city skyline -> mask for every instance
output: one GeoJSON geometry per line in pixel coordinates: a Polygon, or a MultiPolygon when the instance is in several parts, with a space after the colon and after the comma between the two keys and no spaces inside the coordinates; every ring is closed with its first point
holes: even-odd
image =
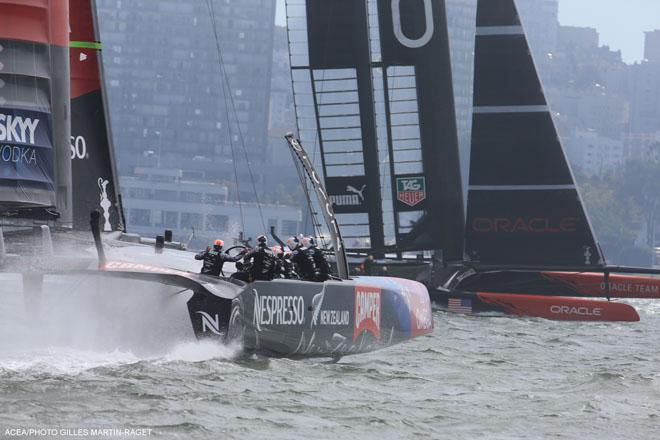
{"type": "MultiPolygon", "coordinates": [[[[629,64],[641,61],[643,57],[644,47],[644,32],[660,28],[660,3],[656,0],[629,0],[623,8],[621,0],[559,0],[559,21],[561,25],[570,26],[591,27],[596,29],[600,35],[600,44],[609,46],[612,50],[621,50],[623,60],[629,64]]],[[[277,0],[276,25],[285,26],[285,15],[284,0],[277,0]]]]}

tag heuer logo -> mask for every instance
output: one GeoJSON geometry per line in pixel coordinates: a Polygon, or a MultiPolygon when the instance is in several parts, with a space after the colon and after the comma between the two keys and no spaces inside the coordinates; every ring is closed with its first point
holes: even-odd
{"type": "Polygon", "coordinates": [[[401,202],[411,207],[412,207],[418,204],[426,198],[425,181],[425,177],[412,177],[408,178],[396,178],[397,192],[397,199],[401,202]]]}

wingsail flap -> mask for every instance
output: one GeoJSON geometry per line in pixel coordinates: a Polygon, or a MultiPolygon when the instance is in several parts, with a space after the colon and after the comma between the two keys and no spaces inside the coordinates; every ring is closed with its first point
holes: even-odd
{"type": "Polygon", "coordinates": [[[390,154],[390,175],[398,250],[442,249],[445,260],[461,260],[463,253],[463,206],[456,122],[446,13],[443,1],[426,0],[419,2],[378,0],[378,25],[381,47],[381,69],[384,116],[387,123],[387,142],[390,154]]]}
{"type": "Polygon", "coordinates": [[[89,212],[98,208],[102,215],[102,230],[107,232],[124,229],[109,123],[103,89],[101,55],[101,45],[96,25],[94,4],[93,0],[70,0],[71,47],[70,52],[71,74],[71,110],[72,116],[70,145],[72,168],[74,227],[78,229],[89,229],[89,212]]]}
{"type": "Polygon", "coordinates": [[[34,208],[51,208],[57,205],[65,212],[68,201],[66,183],[58,176],[67,174],[66,154],[68,150],[68,104],[62,105],[68,98],[67,5],[66,1],[18,2],[14,0],[0,0],[0,102],[0,211],[17,211],[34,208]]]}
{"type": "Polygon", "coordinates": [[[370,68],[370,52],[366,3],[349,0],[308,0],[303,2],[291,0],[287,3],[293,85],[300,140],[314,152],[320,151],[320,163],[329,196],[348,247],[373,249],[382,253],[384,245],[383,220],[378,166],[379,162],[374,110],[374,101],[370,68]]]}
{"type": "Polygon", "coordinates": [[[327,190],[348,248],[368,248],[377,253],[442,249],[445,259],[462,260],[464,217],[446,19],[443,1],[434,0],[416,2],[384,0],[363,1],[345,0],[287,0],[287,13],[293,85],[300,139],[312,152],[317,145],[327,190]]]}
{"type": "Polygon", "coordinates": [[[540,266],[555,265],[592,266],[603,265],[603,259],[587,217],[553,121],[515,5],[514,0],[478,0],[476,33],[473,124],[466,234],[466,251],[469,258],[482,264],[540,266]]]}

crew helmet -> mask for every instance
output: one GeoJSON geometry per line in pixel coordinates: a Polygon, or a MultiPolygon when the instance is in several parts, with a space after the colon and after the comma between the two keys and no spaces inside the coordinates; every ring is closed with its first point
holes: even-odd
{"type": "Polygon", "coordinates": [[[266,246],[267,244],[267,237],[264,235],[260,235],[257,237],[257,241],[260,246],[266,246]]]}
{"type": "Polygon", "coordinates": [[[214,243],[214,247],[222,248],[224,245],[224,241],[220,239],[216,239],[214,243]]]}
{"type": "Polygon", "coordinates": [[[300,241],[302,246],[306,248],[310,247],[310,246],[312,242],[310,237],[305,236],[303,237],[302,237],[300,241]]]}
{"type": "Polygon", "coordinates": [[[289,248],[290,250],[294,250],[298,248],[299,246],[299,242],[297,238],[292,236],[293,237],[289,237],[286,241],[286,244],[289,248]]]}

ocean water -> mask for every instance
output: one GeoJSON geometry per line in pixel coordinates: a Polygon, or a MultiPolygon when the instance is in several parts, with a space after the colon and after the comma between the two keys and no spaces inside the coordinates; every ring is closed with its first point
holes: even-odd
{"type": "Polygon", "coordinates": [[[119,284],[103,284],[82,280],[73,288],[54,282],[41,299],[38,311],[26,304],[20,291],[20,280],[3,275],[0,284],[0,438],[91,438],[346,439],[434,438],[441,439],[660,439],[660,304],[647,301],[634,302],[641,315],[640,323],[560,323],[537,319],[462,316],[436,311],[433,334],[378,352],[348,357],[335,364],[322,359],[298,360],[240,357],[238,348],[194,341],[186,321],[185,294],[152,292],[145,287],[131,290],[119,284]],[[151,429],[135,436],[92,435],[92,429],[151,429]],[[19,429],[42,429],[32,435],[19,429]]]}

